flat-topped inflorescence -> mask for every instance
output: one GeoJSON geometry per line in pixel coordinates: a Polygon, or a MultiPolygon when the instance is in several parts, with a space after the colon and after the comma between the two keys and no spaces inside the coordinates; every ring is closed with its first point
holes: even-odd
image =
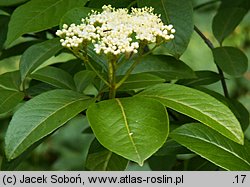
{"type": "Polygon", "coordinates": [[[132,8],[131,12],[127,9],[123,8],[115,9],[110,5],[106,6],[106,5],[102,7],[103,12],[92,11],[86,18],[82,19],[82,23],[80,25],[72,24],[69,26],[64,23],[62,30],[58,30],[56,34],[63,39],[60,40],[63,46],[69,48],[80,48],[85,46],[90,42],[94,44],[94,49],[97,54],[102,52],[106,54],[110,53],[114,55],[118,55],[124,53],[137,53],[141,42],[148,43],[168,42],[170,40],[174,39],[175,30],[172,25],[164,25],[159,15],[153,13],[153,7],[136,8],[132,8]]]}

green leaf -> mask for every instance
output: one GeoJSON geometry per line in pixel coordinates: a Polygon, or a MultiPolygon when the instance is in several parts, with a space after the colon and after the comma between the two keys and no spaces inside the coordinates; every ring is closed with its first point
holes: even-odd
{"type": "Polygon", "coordinates": [[[44,141],[49,137],[47,136],[43,138],[36,142],[22,153],[20,156],[10,161],[9,162],[5,156],[3,159],[3,160],[1,164],[1,170],[4,171],[12,171],[17,170],[18,166],[23,163],[32,152],[35,148],[36,148],[44,141]]]}
{"type": "Polygon", "coordinates": [[[87,158],[85,167],[89,170],[94,171],[121,171],[125,170],[128,164],[128,160],[106,149],[95,139],[92,143],[89,150],[87,158]]]}
{"type": "Polygon", "coordinates": [[[92,9],[86,7],[82,7],[78,8],[80,7],[76,8],[70,10],[64,14],[64,15],[61,19],[60,24],[60,28],[62,28],[63,24],[65,24],[69,25],[73,23],[77,24],[81,24],[82,23],[81,19],[87,17],[89,13],[90,13],[92,9]]]}
{"type": "Polygon", "coordinates": [[[177,81],[177,84],[188,85],[188,86],[192,86],[207,85],[212,84],[221,80],[221,76],[219,74],[212,71],[196,71],[195,73],[197,77],[198,78],[188,79],[184,79],[177,81]]]}
{"type": "Polygon", "coordinates": [[[250,143],[246,141],[244,146],[236,143],[226,138],[217,132],[210,128],[202,124],[186,124],[174,130],[170,135],[174,140],[181,144],[185,146],[189,149],[203,157],[215,164],[227,170],[233,170],[238,171],[245,170],[250,171],[250,143]]]}
{"type": "Polygon", "coordinates": [[[42,93],[52,90],[56,89],[57,88],[49,84],[45,83],[41,82],[43,83],[37,83],[34,85],[30,85],[28,89],[26,90],[28,95],[32,97],[39,95],[42,93]]]}
{"type": "Polygon", "coordinates": [[[55,39],[47,40],[47,41],[40,43],[34,45],[28,48],[24,53],[21,58],[20,63],[20,67],[21,77],[22,81],[33,71],[48,59],[54,55],[60,50],[62,49],[62,47],[59,41],[61,39],[57,38],[55,39]]]}
{"type": "Polygon", "coordinates": [[[52,90],[44,93],[30,100],[23,105],[14,115],[10,123],[6,133],[5,140],[5,151],[7,159],[11,160],[17,157],[27,149],[33,144],[42,138],[53,132],[79,113],[87,108],[93,101],[93,99],[76,92],[68,90],[52,90]]]}
{"type": "Polygon", "coordinates": [[[0,60],[14,56],[19,56],[23,54],[25,50],[33,45],[38,43],[42,41],[40,40],[33,40],[31,41],[23,42],[12,47],[7,49],[3,49],[2,52],[1,57],[0,55],[0,60]]]}
{"type": "Polygon", "coordinates": [[[30,77],[37,80],[50,84],[58,88],[62,88],[67,89],[76,90],[75,84],[73,79],[70,74],[63,70],[52,66],[47,66],[47,67],[40,69],[31,74],[30,77]]]}
{"type": "Polygon", "coordinates": [[[191,36],[192,35],[194,26],[193,21],[193,9],[192,2],[189,0],[154,0],[156,1],[148,0],[137,0],[138,4],[139,7],[150,6],[151,6],[155,8],[155,12],[161,14],[161,18],[165,24],[172,24],[176,30],[175,37],[175,39],[165,44],[166,49],[170,53],[176,57],[180,57],[186,49],[190,40],[191,36]]]}
{"type": "Polygon", "coordinates": [[[109,4],[113,6],[113,7],[126,8],[129,4],[133,2],[134,0],[108,0],[103,1],[97,0],[91,0],[88,6],[92,8],[102,8],[103,5],[109,5],[109,4]]]}
{"type": "MultiPolygon", "coordinates": [[[[165,79],[163,79],[155,75],[147,73],[142,73],[138,74],[133,74],[128,77],[128,79],[117,89],[120,91],[136,90],[137,89],[146,88],[146,87],[161,83],[165,82],[165,79]]],[[[122,78],[121,76],[120,79],[122,78]]],[[[119,80],[119,77],[118,78],[119,80]]]]}
{"type": "Polygon", "coordinates": [[[1,75],[0,76],[0,88],[4,88],[5,89],[19,91],[20,89],[21,82],[20,73],[19,71],[16,71],[12,72],[8,72],[1,75]]]}
{"type": "Polygon", "coordinates": [[[194,89],[179,85],[165,83],[167,84],[159,84],[148,89],[137,95],[140,96],[147,97],[155,99],[170,108],[197,120],[217,131],[226,137],[240,144],[243,144],[243,133],[240,125],[238,121],[234,115],[229,108],[211,96],[203,92],[194,89]]]}
{"type": "Polygon", "coordinates": [[[169,129],[168,118],[165,107],[158,102],[151,99],[139,98],[124,98],[120,99],[113,99],[99,102],[90,106],[87,111],[87,116],[91,127],[98,141],[105,147],[111,151],[128,159],[143,165],[143,162],[159,149],[163,145],[167,138],[169,129]]]}
{"type": "MultiPolygon", "coordinates": [[[[94,50],[94,46],[92,45],[88,45],[87,50],[87,52],[88,56],[96,63],[92,63],[93,66],[97,69],[101,69],[103,72],[103,70],[107,72],[108,72],[107,64],[107,60],[105,55],[103,54],[97,54],[94,50]]],[[[88,65],[87,66],[88,68],[88,65]]]]}
{"type": "Polygon", "coordinates": [[[197,156],[194,157],[188,160],[187,167],[187,171],[216,171],[220,168],[207,160],[201,157],[197,156]]]}
{"type": "Polygon", "coordinates": [[[148,159],[148,161],[150,168],[154,171],[171,171],[173,166],[175,165],[176,161],[176,156],[174,155],[170,155],[166,156],[153,156],[148,159]]]}
{"type": "Polygon", "coordinates": [[[7,36],[8,27],[8,23],[10,19],[10,18],[11,17],[7,16],[0,15],[0,50],[2,50],[3,46],[7,36]]]}
{"type": "Polygon", "coordinates": [[[228,102],[229,107],[235,115],[239,121],[244,132],[247,129],[250,123],[250,115],[248,111],[244,106],[244,105],[239,102],[239,101],[232,99],[227,99],[227,104],[228,102]]]}
{"type": "Polygon", "coordinates": [[[217,47],[212,50],[213,52],[214,59],[216,63],[223,71],[230,75],[235,76],[240,76],[246,72],[248,67],[248,60],[246,56],[240,49],[232,47],[217,47]]]}
{"type": "Polygon", "coordinates": [[[195,88],[210,95],[214,97],[221,102],[230,108],[230,109],[234,114],[240,123],[242,128],[243,132],[248,128],[249,124],[249,120],[250,120],[249,116],[249,112],[248,111],[241,103],[234,99],[230,98],[231,99],[226,98],[222,95],[217,92],[211,90],[203,87],[197,87],[195,88]]]}
{"type": "Polygon", "coordinates": [[[7,90],[0,88],[0,114],[8,112],[12,109],[20,102],[21,102],[24,97],[24,94],[21,92],[9,90],[7,90]]]}
{"type": "Polygon", "coordinates": [[[78,7],[83,6],[88,0],[32,0],[23,5],[18,7],[14,12],[11,17],[9,25],[9,29],[5,45],[8,46],[14,41],[22,35],[26,33],[32,32],[36,32],[48,29],[55,26],[59,25],[61,17],[69,10],[78,7]]]}
{"type": "Polygon", "coordinates": [[[86,70],[82,70],[84,71],[81,71],[75,74],[74,79],[77,89],[77,91],[81,93],[86,89],[88,85],[92,83],[92,82],[96,76],[96,74],[92,71],[86,70]]]}
{"type": "Polygon", "coordinates": [[[212,26],[213,32],[214,35],[221,45],[224,40],[224,39],[232,33],[237,26],[242,20],[248,11],[244,8],[238,7],[229,7],[231,8],[227,8],[219,9],[213,20],[212,26]]]}
{"type": "Polygon", "coordinates": [[[0,0],[0,6],[12,6],[18,4],[23,3],[29,0],[0,0]]]}
{"type": "MultiPolygon", "coordinates": [[[[149,55],[143,58],[142,57],[141,63],[138,64],[132,72],[132,74],[145,73],[153,73],[167,80],[172,80],[188,78],[195,78],[195,74],[193,70],[183,62],[171,56],[161,55],[149,55]]],[[[131,65],[132,62],[128,62],[121,66],[118,70],[118,75],[124,75],[127,70],[131,65]]]]}
{"type": "Polygon", "coordinates": [[[178,143],[172,139],[168,139],[170,140],[167,140],[164,144],[155,154],[157,156],[166,156],[180,154],[187,154],[191,152],[186,148],[178,143]]]}

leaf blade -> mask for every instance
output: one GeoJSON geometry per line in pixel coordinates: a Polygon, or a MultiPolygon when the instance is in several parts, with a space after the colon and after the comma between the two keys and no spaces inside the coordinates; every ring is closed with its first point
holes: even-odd
{"type": "Polygon", "coordinates": [[[0,88],[0,114],[8,112],[16,106],[17,104],[21,102],[24,97],[24,94],[22,92],[10,90],[7,90],[0,88]]]}
{"type": "MultiPolygon", "coordinates": [[[[165,82],[165,79],[163,79],[155,75],[147,73],[142,73],[138,74],[134,74],[130,75],[126,81],[118,88],[118,91],[124,91],[140,89],[157,84],[165,82]]],[[[118,77],[118,81],[120,79],[122,78],[118,77]]]]}
{"type": "MultiPolygon", "coordinates": [[[[135,68],[132,72],[131,74],[148,73],[152,73],[157,75],[167,80],[172,80],[188,78],[195,78],[195,74],[193,70],[182,61],[175,58],[171,56],[163,55],[149,55],[145,57],[141,59],[141,61],[135,68]]],[[[130,66],[132,62],[133,61],[126,63],[118,69],[118,75],[124,75],[126,71],[130,66]]]]}
{"type": "Polygon", "coordinates": [[[214,58],[215,61],[222,70],[228,74],[234,76],[240,76],[247,71],[248,64],[248,60],[246,55],[239,49],[234,47],[217,47],[212,50],[214,58]]]}
{"type": "Polygon", "coordinates": [[[31,74],[31,78],[47,83],[59,88],[69,89],[74,90],[76,90],[75,84],[70,74],[63,70],[52,66],[47,66],[47,67],[40,69],[31,74]]]}
{"type": "Polygon", "coordinates": [[[235,29],[237,26],[242,20],[248,11],[244,8],[238,7],[231,7],[227,8],[223,8],[219,9],[213,20],[212,25],[213,33],[219,43],[222,44],[225,38],[229,36],[235,29]]]}
{"type": "Polygon", "coordinates": [[[86,168],[92,171],[120,171],[125,170],[128,164],[128,160],[106,149],[95,139],[92,143],[89,150],[86,162],[86,168]]]}
{"type": "Polygon", "coordinates": [[[19,91],[20,89],[21,82],[20,73],[19,71],[16,71],[12,72],[8,72],[1,75],[0,76],[0,88],[4,88],[5,89],[19,91]]]}
{"type": "Polygon", "coordinates": [[[67,11],[75,7],[83,6],[88,0],[37,0],[35,1],[30,1],[19,7],[15,10],[11,17],[9,25],[9,29],[5,45],[8,46],[19,37],[23,34],[30,32],[36,32],[44,30],[55,26],[59,24],[61,18],[65,13],[67,11]],[[21,15],[22,19],[19,19],[21,15]]]}
{"type": "Polygon", "coordinates": [[[175,36],[174,40],[164,44],[164,46],[168,52],[176,57],[180,57],[186,49],[188,45],[190,39],[193,32],[193,11],[192,2],[189,0],[174,0],[176,1],[168,0],[161,0],[157,1],[145,0],[137,0],[139,7],[146,6],[151,6],[156,10],[154,11],[160,14],[161,14],[161,18],[165,24],[172,24],[176,30],[175,36]]]}
{"type": "Polygon", "coordinates": [[[33,71],[48,59],[54,55],[63,48],[60,43],[58,38],[56,38],[54,39],[48,40],[44,42],[36,44],[28,48],[24,53],[21,58],[20,63],[20,69],[21,77],[22,81],[33,71]]]}
{"type": "Polygon", "coordinates": [[[165,141],[167,137],[169,129],[168,128],[168,117],[165,108],[160,103],[150,99],[132,98],[124,98],[122,99],[115,99],[103,101],[93,105],[91,105],[87,111],[87,116],[91,127],[99,142],[105,147],[111,151],[128,159],[136,162],[142,165],[144,161],[161,147],[165,141]]]}
{"type": "Polygon", "coordinates": [[[181,144],[205,158],[225,169],[238,171],[241,170],[250,170],[250,159],[249,155],[250,151],[250,146],[249,142],[245,142],[245,145],[240,145],[232,141],[227,139],[223,136],[217,132],[206,126],[202,124],[186,124],[176,129],[172,132],[170,136],[176,141],[181,144]]]}
{"type": "Polygon", "coordinates": [[[86,89],[89,84],[91,84],[94,79],[95,79],[96,75],[93,71],[87,70],[82,70],[84,71],[80,71],[74,75],[74,80],[77,88],[77,92],[78,91],[81,93],[86,89]]]}
{"type": "Polygon", "coordinates": [[[140,96],[152,98],[157,100],[166,106],[170,108],[193,118],[207,125],[220,133],[230,139],[242,145],[244,140],[242,130],[240,125],[238,121],[230,109],[220,102],[214,98],[209,95],[197,90],[183,86],[174,84],[167,84],[160,84],[152,87],[138,94],[140,96]]]}
{"type": "Polygon", "coordinates": [[[61,126],[66,122],[88,107],[93,101],[93,99],[73,91],[67,90],[53,90],[44,93],[30,100],[21,107],[14,115],[7,130],[5,138],[5,152],[8,160],[12,160],[18,156],[22,153],[34,143],[40,139],[46,136],[61,126]],[[18,127],[21,123],[22,128],[18,127]]]}

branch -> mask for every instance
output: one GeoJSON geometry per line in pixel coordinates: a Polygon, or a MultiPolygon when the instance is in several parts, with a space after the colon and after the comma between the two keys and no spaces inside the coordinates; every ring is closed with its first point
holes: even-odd
{"type": "MultiPolygon", "coordinates": [[[[221,77],[221,82],[224,94],[225,97],[228,98],[229,98],[229,95],[225,79],[224,74],[220,67],[216,64],[216,66],[221,77]]],[[[194,25],[194,29],[196,32],[203,40],[212,51],[214,48],[214,46],[210,40],[195,26],[194,25]]]]}

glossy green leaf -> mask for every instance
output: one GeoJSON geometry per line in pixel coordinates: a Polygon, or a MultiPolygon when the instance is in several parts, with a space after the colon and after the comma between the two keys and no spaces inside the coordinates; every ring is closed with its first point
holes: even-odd
{"type": "Polygon", "coordinates": [[[69,25],[73,23],[77,24],[81,24],[82,23],[81,19],[87,17],[90,12],[91,12],[91,8],[83,7],[77,7],[79,8],[75,8],[70,10],[65,14],[64,15],[61,19],[60,24],[61,29],[64,23],[65,24],[69,25]]]}
{"type": "Polygon", "coordinates": [[[75,84],[73,79],[71,75],[65,71],[61,69],[51,66],[47,66],[47,67],[40,69],[31,74],[30,77],[37,80],[50,84],[56,87],[61,88],[67,89],[76,90],[75,84]]]}
{"type": "Polygon", "coordinates": [[[29,0],[0,0],[0,6],[12,6],[18,4],[23,3],[29,0]]]}
{"type": "Polygon", "coordinates": [[[242,128],[243,132],[248,128],[249,124],[249,120],[250,120],[249,116],[249,112],[248,111],[241,103],[234,99],[230,98],[231,99],[226,98],[222,95],[217,92],[211,90],[203,87],[196,87],[196,89],[197,89],[208,94],[212,96],[230,108],[230,109],[234,114],[240,123],[242,128]]]}
{"type": "Polygon", "coordinates": [[[84,71],[81,71],[75,74],[74,79],[77,89],[77,91],[81,92],[81,93],[86,89],[88,85],[92,83],[92,82],[96,76],[96,74],[92,71],[86,70],[82,70],[84,71]]]}
{"type": "Polygon", "coordinates": [[[107,0],[103,1],[99,0],[90,0],[89,4],[88,5],[89,7],[94,8],[102,8],[103,5],[109,5],[109,4],[113,6],[113,7],[126,8],[129,4],[133,2],[135,0],[107,0]]]}
{"type": "Polygon", "coordinates": [[[245,141],[245,145],[240,145],[226,138],[217,132],[210,128],[202,124],[186,124],[174,130],[170,135],[174,140],[181,144],[185,146],[189,149],[203,157],[217,165],[227,170],[233,170],[237,171],[244,170],[250,171],[250,143],[247,141],[245,141]]]}
{"type": "Polygon", "coordinates": [[[21,102],[24,97],[24,94],[21,92],[9,90],[7,90],[0,88],[0,114],[8,112],[12,109],[20,102],[21,102]]]}
{"type": "Polygon", "coordinates": [[[32,32],[36,32],[44,30],[59,25],[61,17],[69,10],[78,7],[84,6],[84,4],[88,1],[86,0],[35,0],[30,1],[23,5],[18,7],[14,12],[11,17],[9,25],[9,29],[5,45],[8,46],[14,41],[22,35],[26,33],[32,32]]]}
{"type": "Polygon", "coordinates": [[[242,20],[248,11],[244,8],[238,7],[229,7],[231,8],[227,8],[219,9],[213,20],[212,29],[213,29],[213,33],[216,38],[218,41],[218,42],[222,44],[223,40],[232,33],[237,26],[242,20]]]}
{"type": "Polygon", "coordinates": [[[47,40],[47,41],[40,43],[34,45],[28,48],[24,53],[21,58],[20,63],[20,69],[22,81],[33,71],[37,68],[48,59],[53,56],[60,50],[62,49],[62,47],[59,41],[61,39],[56,38],[56,39],[47,40]]]}
{"type": "Polygon", "coordinates": [[[248,61],[247,57],[240,49],[233,47],[217,47],[212,50],[213,52],[214,59],[216,63],[223,71],[230,75],[235,76],[240,76],[247,71],[248,65],[248,61]]]}
{"type": "Polygon", "coordinates": [[[20,90],[21,80],[20,73],[19,71],[15,71],[13,72],[8,72],[1,75],[0,76],[0,88],[2,88],[10,90],[14,90],[18,91],[20,90]]]}
{"type": "Polygon", "coordinates": [[[180,84],[185,85],[192,86],[207,85],[212,84],[221,80],[221,76],[219,74],[212,71],[196,71],[195,74],[198,77],[191,79],[183,79],[178,81],[177,83],[180,84]]]}
{"type": "Polygon", "coordinates": [[[151,6],[155,8],[155,12],[161,14],[161,18],[165,24],[172,24],[176,30],[175,36],[174,40],[171,41],[166,44],[165,45],[167,51],[177,57],[180,57],[186,49],[190,40],[191,36],[192,35],[194,26],[193,21],[193,10],[192,1],[188,0],[154,0],[156,1],[148,0],[137,0],[139,6],[142,7],[147,6],[151,6]]]}
{"type": "Polygon", "coordinates": [[[157,84],[165,82],[165,79],[163,79],[155,75],[147,73],[141,73],[139,74],[134,74],[130,75],[126,81],[118,88],[118,90],[123,91],[134,90],[144,88],[157,84]]]}
{"type": "Polygon", "coordinates": [[[125,170],[128,164],[128,160],[106,149],[95,139],[92,143],[89,150],[85,166],[88,170],[95,171],[121,171],[125,170]]]}
{"type": "Polygon", "coordinates": [[[155,99],[163,104],[168,107],[179,112],[195,119],[205,124],[213,129],[217,131],[226,137],[240,144],[243,144],[243,133],[240,125],[238,121],[234,115],[229,108],[211,96],[203,92],[194,89],[179,85],[173,84],[159,84],[148,89],[137,95],[147,97],[155,99]]]}
{"type": "Polygon", "coordinates": [[[17,157],[27,149],[34,143],[51,133],[57,129],[79,113],[87,108],[93,101],[93,99],[76,92],[68,90],[52,90],[44,93],[30,100],[23,105],[14,115],[9,125],[5,138],[5,152],[8,160],[11,160],[17,157]]]}
{"type": "MultiPolygon", "coordinates": [[[[195,74],[193,70],[183,62],[180,60],[175,59],[174,57],[163,55],[149,55],[143,58],[142,57],[141,63],[138,64],[132,72],[132,74],[145,73],[153,73],[167,80],[172,80],[188,78],[195,78],[195,74]]],[[[128,68],[131,66],[131,62],[127,62],[122,66],[118,69],[118,75],[124,75],[128,68]]]]}
{"type": "Polygon", "coordinates": [[[105,147],[111,151],[128,159],[143,165],[143,162],[159,149],[163,145],[167,138],[169,129],[168,124],[168,116],[165,107],[155,100],[144,98],[124,98],[120,99],[113,99],[99,102],[90,106],[87,111],[87,116],[91,127],[98,141],[105,147]]]}

